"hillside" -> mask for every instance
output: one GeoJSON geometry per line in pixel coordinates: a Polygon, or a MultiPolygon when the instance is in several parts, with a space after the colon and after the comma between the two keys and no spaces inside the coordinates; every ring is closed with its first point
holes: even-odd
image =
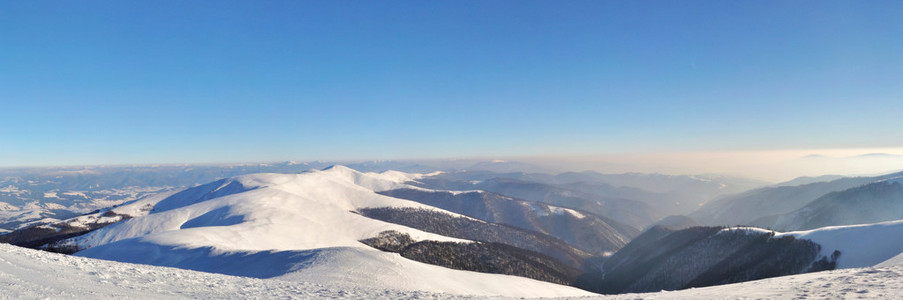
{"type": "Polygon", "coordinates": [[[827,258],[819,255],[821,249],[818,244],[791,236],[775,237],[773,232],[738,230],[716,227],[696,227],[675,231],[660,227],[653,227],[605,261],[603,267],[604,278],[600,284],[599,291],[608,294],[684,289],[741,282],[766,278],[833,269],[835,256],[827,258]]]}
{"type": "MultiPolygon", "coordinates": [[[[64,255],[0,244],[0,261],[5,262],[0,269],[0,286],[4,286],[4,297],[17,298],[90,298],[105,299],[120,298],[170,299],[174,298],[207,299],[260,298],[283,299],[291,298],[314,299],[486,299],[487,297],[357,286],[339,281],[320,283],[232,276],[173,268],[116,262],[64,255]]],[[[772,278],[735,284],[667,292],[584,297],[580,299],[747,299],[751,297],[771,299],[784,298],[832,298],[870,297],[880,299],[897,299],[903,297],[903,266],[888,265],[880,268],[855,268],[772,278]]]]}
{"type": "Polygon", "coordinates": [[[781,233],[752,227],[696,227],[680,230],[673,230],[662,227],[652,227],[605,261],[603,266],[604,278],[600,285],[600,290],[605,293],[644,292],[662,290],[674,290],[748,281],[772,277],[843,268],[871,267],[893,260],[903,252],[903,240],[896,238],[903,235],[903,220],[873,224],[826,227],[813,230],[781,233]]]}
{"type": "Polygon", "coordinates": [[[556,237],[584,251],[598,255],[621,248],[631,239],[639,235],[639,230],[605,217],[584,211],[562,208],[540,202],[525,201],[490,192],[476,191],[455,192],[447,191],[432,191],[420,189],[398,189],[381,192],[381,194],[414,201],[482,220],[507,225],[556,237]]]}
{"type": "Polygon", "coordinates": [[[418,180],[417,186],[430,189],[442,189],[464,191],[482,190],[532,202],[539,202],[558,207],[566,208],[593,213],[635,228],[642,228],[657,221],[665,216],[664,212],[651,205],[641,201],[617,197],[609,195],[599,195],[582,192],[557,185],[524,180],[499,177],[492,177],[492,174],[488,174],[491,178],[486,180],[464,181],[449,181],[442,175],[429,177],[418,180]]]}
{"type": "Polygon", "coordinates": [[[813,201],[800,209],[786,214],[773,217],[766,217],[754,222],[755,225],[763,225],[780,230],[807,230],[821,227],[830,226],[873,223],[903,219],[903,184],[897,181],[880,181],[869,184],[841,191],[827,194],[813,201]]]}
{"type": "MultiPolygon", "coordinates": [[[[147,213],[90,232],[84,235],[58,242],[54,247],[78,249],[77,256],[173,267],[233,275],[324,283],[339,281],[366,287],[471,294],[521,296],[587,295],[588,293],[574,288],[517,277],[455,270],[422,263],[370,247],[360,241],[391,231],[407,234],[415,241],[473,243],[468,240],[442,235],[366,217],[358,212],[377,208],[418,209],[458,218],[468,217],[415,202],[381,195],[375,192],[409,187],[403,183],[419,178],[423,175],[395,172],[363,173],[341,166],[295,174],[257,174],[234,177],[189,189],[158,200],[147,213]]],[[[135,204],[123,205],[120,209],[134,208],[135,204]]],[[[493,223],[478,221],[488,227],[493,223]]]]}
{"type": "Polygon", "coordinates": [[[841,191],[896,176],[896,173],[883,176],[875,177],[854,177],[838,179],[831,181],[789,186],[773,186],[760,188],[737,194],[722,197],[707,203],[689,215],[703,224],[717,226],[752,225],[756,221],[764,217],[786,214],[801,208],[815,200],[829,193],[841,191]]]}

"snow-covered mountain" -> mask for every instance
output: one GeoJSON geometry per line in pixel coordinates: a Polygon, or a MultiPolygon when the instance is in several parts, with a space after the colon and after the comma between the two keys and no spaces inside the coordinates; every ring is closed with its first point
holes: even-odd
{"type": "MultiPolygon", "coordinates": [[[[286,161],[285,162],[202,165],[183,164],[175,165],[101,166],[50,167],[42,168],[0,168],[0,228],[12,230],[36,223],[50,223],[96,210],[118,205],[146,197],[153,194],[194,186],[225,178],[254,173],[294,173],[327,167],[336,163],[319,161],[307,162],[286,161]]],[[[391,170],[429,172],[438,170],[437,168],[404,161],[366,161],[349,163],[355,170],[391,170]]]]}
{"type": "Polygon", "coordinates": [[[584,251],[598,255],[617,250],[639,234],[639,230],[602,216],[583,211],[559,207],[540,202],[525,201],[490,192],[480,191],[434,191],[419,189],[398,189],[381,192],[381,194],[414,201],[490,222],[508,225],[527,230],[547,234],[562,240],[584,251]]]}
{"type": "Polygon", "coordinates": [[[903,253],[903,239],[899,238],[903,235],[903,220],[867,224],[825,227],[806,231],[795,231],[775,234],[775,237],[790,236],[813,241],[821,246],[821,256],[833,255],[833,251],[839,251],[840,255],[837,261],[836,268],[851,268],[875,266],[903,253]]]}
{"type": "Polygon", "coordinates": [[[680,230],[673,230],[662,227],[652,227],[605,261],[603,267],[604,277],[599,290],[608,293],[641,292],[682,289],[717,285],[838,268],[851,268],[870,267],[891,261],[903,261],[895,257],[903,255],[903,229],[903,220],[873,224],[827,227],[813,230],[782,233],[753,227],[696,227],[680,230]]]}
{"type": "Polygon", "coordinates": [[[171,195],[120,206],[117,210],[135,212],[130,219],[55,244],[80,249],[74,255],[126,262],[167,266],[233,275],[322,283],[337,281],[373,289],[421,290],[462,294],[519,296],[577,296],[591,294],[575,288],[512,276],[454,270],[407,259],[398,254],[380,251],[360,242],[387,232],[403,233],[418,241],[472,243],[467,240],[428,232],[363,216],[359,211],[378,208],[415,209],[435,212],[448,216],[485,222],[423,204],[382,195],[376,192],[413,187],[404,183],[423,176],[391,171],[380,173],[363,173],[341,166],[326,169],[295,174],[258,174],[238,176],[189,189],[171,195]]]}
{"type": "MultiPolygon", "coordinates": [[[[636,173],[614,174],[604,174],[590,171],[561,173],[556,175],[539,173],[512,172],[502,173],[468,170],[460,170],[443,174],[423,180],[424,187],[457,190],[467,190],[478,189],[496,192],[533,201],[541,201],[542,197],[569,198],[580,198],[591,202],[613,202],[609,205],[631,206],[630,201],[638,201],[658,216],[690,213],[703,203],[719,196],[742,192],[750,189],[767,185],[765,182],[741,178],[711,175],[669,175],[636,173]],[[521,197],[525,194],[532,197],[521,197]]],[[[646,226],[657,220],[645,221],[641,215],[638,220],[647,223],[630,224],[641,228],[646,226]]],[[[640,213],[636,206],[617,215],[640,213]]]]}
{"type": "MultiPolygon", "coordinates": [[[[33,248],[56,243],[61,240],[76,236],[131,218],[145,215],[160,201],[172,195],[176,191],[169,191],[152,195],[138,200],[132,201],[127,205],[106,208],[78,216],[62,220],[52,219],[44,219],[35,222],[23,224],[16,230],[4,235],[0,235],[0,243],[8,243],[33,248]]],[[[76,250],[57,247],[48,249],[46,246],[42,249],[58,252],[70,253],[76,250]]]]}
{"type": "MultiPolygon", "coordinates": [[[[489,175],[490,179],[465,181],[455,180],[450,180],[444,174],[423,179],[417,186],[433,189],[444,189],[462,191],[483,190],[529,201],[546,203],[554,206],[590,212],[616,221],[635,228],[642,228],[662,218],[666,215],[654,206],[642,201],[627,199],[614,196],[588,193],[558,185],[503,177],[495,177],[494,173],[481,173],[477,178],[489,175]]],[[[457,178],[461,174],[452,174],[457,178]]]]}
{"type": "MultiPolygon", "coordinates": [[[[589,188],[581,183],[578,187],[495,177],[465,182],[444,179],[440,173],[420,174],[398,172],[364,173],[340,165],[324,169],[288,174],[263,173],[230,177],[190,188],[161,193],[66,220],[32,226],[0,236],[3,241],[93,258],[325,286],[339,281],[356,291],[397,291],[399,296],[412,291],[466,295],[525,297],[593,295],[581,289],[609,292],[635,292],[707,286],[822,270],[890,264],[903,250],[903,244],[892,237],[903,235],[903,221],[782,233],[753,228],[696,227],[694,219],[672,215],[636,238],[637,230],[606,215],[630,209],[635,217],[650,213],[641,201],[623,200],[632,205],[619,205],[579,190],[589,188]],[[463,187],[486,187],[503,193],[459,189],[463,187]],[[537,201],[520,200],[511,195],[525,195],[537,201]],[[617,250],[611,257],[605,252],[617,250]]],[[[901,185],[892,179],[883,184],[901,185]]],[[[660,218],[646,217],[646,224],[660,218]]]]}
{"type": "MultiPolygon", "coordinates": [[[[3,288],[3,297],[17,299],[34,298],[153,299],[185,298],[194,299],[226,299],[243,298],[298,299],[468,299],[481,297],[441,293],[355,286],[341,282],[318,283],[231,276],[173,268],[133,264],[64,255],[0,244],[0,284],[3,288]]],[[[771,278],[741,283],[675,291],[586,297],[582,299],[746,299],[752,298],[771,299],[841,299],[856,298],[903,299],[903,265],[890,260],[878,267],[855,268],[771,278]]]]}

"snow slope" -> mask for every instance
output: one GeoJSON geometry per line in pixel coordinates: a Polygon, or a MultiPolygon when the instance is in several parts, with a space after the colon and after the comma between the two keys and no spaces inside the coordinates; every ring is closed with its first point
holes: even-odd
{"type": "Polygon", "coordinates": [[[776,234],[776,237],[791,235],[798,238],[810,240],[822,246],[821,254],[829,257],[834,250],[840,251],[841,255],[837,261],[837,268],[853,268],[874,266],[898,255],[903,253],[903,230],[903,220],[870,224],[826,227],[807,231],[801,231],[776,234]]]}
{"type": "MultiPolygon", "coordinates": [[[[460,299],[481,297],[399,290],[388,288],[364,288],[346,285],[338,281],[325,284],[274,279],[261,279],[191,271],[182,269],[123,263],[57,254],[0,244],[0,286],[3,290],[2,298],[27,299],[181,299],[220,299],[249,298],[282,299],[294,298],[307,299],[460,299]]],[[[727,285],[667,292],[586,297],[581,299],[807,299],[873,298],[882,299],[903,299],[903,267],[895,266],[884,268],[857,268],[795,275],[727,285]]]]}
{"type": "Polygon", "coordinates": [[[892,267],[890,268],[858,268],[819,272],[765,279],[740,283],[675,291],[666,291],[655,293],[633,294],[624,294],[607,297],[595,297],[586,299],[750,299],[861,299],[865,298],[882,299],[903,299],[903,267],[892,267]]]}
{"type": "Polygon", "coordinates": [[[283,299],[292,298],[315,299],[325,298],[334,299],[430,299],[463,298],[447,294],[387,289],[368,289],[345,286],[338,282],[326,286],[315,283],[231,276],[172,268],[123,263],[64,255],[0,244],[0,286],[3,292],[0,298],[21,299],[177,299],[244,298],[283,299]]]}
{"type": "Polygon", "coordinates": [[[578,289],[519,277],[452,270],[405,259],[396,254],[383,252],[357,242],[389,229],[410,234],[415,240],[464,241],[364,217],[353,212],[359,209],[381,207],[409,207],[435,210],[459,216],[430,206],[377,194],[376,191],[408,187],[404,182],[416,179],[421,175],[397,172],[363,173],[341,166],[297,174],[251,174],[223,180],[183,191],[155,203],[148,214],[106,227],[67,241],[85,250],[75,253],[80,256],[261,278],[277,278],[309,282],[344,282],[359,287],[378,289],[421,290],[459,294],[520,296],[578,296],[592,294],[578,289]]]}

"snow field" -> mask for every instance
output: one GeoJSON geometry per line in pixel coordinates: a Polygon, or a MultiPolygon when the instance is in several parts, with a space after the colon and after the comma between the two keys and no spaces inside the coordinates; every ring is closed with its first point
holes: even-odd
{"type": "Polygon", "coordinates": [[[371,289],[416,290],[472,295],[500,295],[516,297],[547,296],[584,296],[593,294],[579,289],[521,277],[454,270],[408,260],[397,254],[383,252],[362,244],[359,240],[376,236],[382,231],[393,230],[410,234],[415,240],[470,242],[364,217],[353,212],[361,208],[380,207],[411,207],[440,211],[456,216],[460,215],[415,202],[377,194],[379,190],[407,187],[404,183],[420,175],[396,172],[376,173],[361,173],[339,165],[325,170],[293,174],[257,174],[240,176],[160,200],[151,213],[100,229],[69,241],[85,249],[75,255],[125,262],[175,267],[201,271],[260,278],[277,278],[295,281],[321,283],[342,282],[357,288],[371,289]]]}

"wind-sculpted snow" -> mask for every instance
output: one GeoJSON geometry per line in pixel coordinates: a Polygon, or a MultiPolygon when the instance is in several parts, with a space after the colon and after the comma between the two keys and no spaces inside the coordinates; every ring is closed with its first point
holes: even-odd
{"type": "Polygon", "coordinates": [[[470,241],[445,236],[368,218],[355,212],[366,208],[383,207],[412,208],[438,211],[457,217],[467,217],[415,202],[381,195],[375,191],[407,187],[404,183],[421,175],[396,172],[362,173],[340,165],[321,170],[295,174],[252,174],[222,180],[183,191],[158,202],[149,214],[133,218],[66,241],[70,245],[84,250],[75,254],[80,256],[261,278],[275,278],[325,283],[336,281],[374,289],[422,290],[461,294],[520,296],[577,296],[591,294],[578,289],[519,277],[461,271],[420,263],[372,248],[358,241],[376,236],[383,231],[405,232],[418,241],[463,242],[470,241]]]}

